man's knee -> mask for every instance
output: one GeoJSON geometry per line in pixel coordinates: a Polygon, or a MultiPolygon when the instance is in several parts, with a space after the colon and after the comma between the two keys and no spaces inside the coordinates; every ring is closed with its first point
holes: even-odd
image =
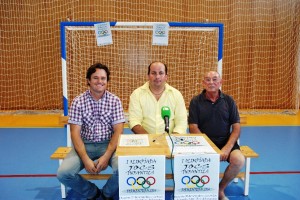
{"type": "Polygon", "coordinates": [[[114,173],[116,173],[118,170],[118,157],[114,156],[116,155],[114,154],[111,159],[111,167],[114,173]]]}
{"type": "Polygon", "coordinates": [[[242,168],[243,167],[245,162],[245,158],[241,151],[239,150],[235,150],[231,152],[230,159],[230,164],[231,164],[239,168],[242,168]]]}
{"type": "Polygon", "coordinates": [[[62,166],[60,166],[57,171],[57,177],[60,182],[64,182],[64,180],[68,180],[73,178],[76,176],[74,175],[76,174],[72,173],[72,170],[67,169],[62,166]]]}
{"type": "Polygon", "coordinates": [[[66,175],[65,170],[63,170],[60,166],[57,171],[57,177],[59,181],[62,181],[66,175]]]}

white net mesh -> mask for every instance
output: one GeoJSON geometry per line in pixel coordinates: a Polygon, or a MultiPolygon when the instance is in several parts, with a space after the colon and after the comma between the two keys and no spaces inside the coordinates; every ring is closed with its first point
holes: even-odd
{"type": "MultiPolygon", "coordinates": [[[[0,111],[12,110],[23,111],[51,111],[62,110],[62,87],[59,25],[60,21],[89,21],[160,22],[216,22],[224,24],[223,85],[223,91],[233,96],[242,112],[253,113],[294,113],[299,111],[299,98],[300,72],[299,59],[300,1],[283,0],[219,1],[200,1],[190,0],[184,1],[170,0],[162,1],[142,0],[122,1],[118,0],[86,1],[70,0],[66,1],[50,0],[32,1],[0,0],[0,111]]],[[[135,56],[130,63],[110,60],[105,61],[96,55],[92,54],[85,58],[78,52],[72,55],[84,60],[105,62],[108,66],[114,68],[115,63],[124,70],[119,73],[112,69],[113,78],[110,85],[112,92],[116,91],[118,96],[124,96],[124,105],[128,100],[128,95],[134,87],[133,83],[138,85],[145,80],[145,68],[154,57],[141,52],[146,57],[136,56],[144,47],[142,43],[138,41],[145,38],[137,38],[137,40],[127,44],[123,41],[118,41],[120,49],[113,53],[124,60],[126,55],[135,56]],[[140,79],[127,81],[123,79],[124,72],[128,76],[139,74],[140,79]],[[123,82],[122,91],[114,90],[115,82],[123,82]],[[134,72],[132,66],[137,67],[134,72]],[[130,71],[125,69],[130,66],[130,71]],[[118,79],[114,74],[118,74],[118,79]]],[[[159,60],[166,62],[169,66],[170,83],[184,92],[187,105],[190,97],[201,91],[197,74],[184,69],[191,66],[201,65],[204,61],[199,58],[190,58],[196,53],[190,54],[186,53],[178,58],[168,51],[169,58],[157,56],[159,60]],[[185,83],[195,82],[193,88],[185,89],[185,83]],[[181,69],[182,74],[174,73],[173,68],[181,69]]],[[[159,48],[151,47],[151,54],[156,55],[162,52],[159,48]]],[[[79,63],[81,67],[85,68],[93,64],[86,61],[79,63]]],[[[179,48],[185,48],[185,40],[179,48]]],[[[189,52],[189,48],[183,51],[189,52]]],[[[78,93],[83,92],[76,89],[78,93]]]]}
{"type": "Polygon", "coordinates": [[[188,27],[170,27],[168,46],[156,46],[152,45],[152,27],[144,26],[118,26],[112,27],[113,43],[114,44],[100,47],[96,45],[96,39],[93,27],[68,27],[66,30],[67,61],[68,93],[69,105],[74,97],[86,89],[86,70],[92,63],[99,62],[105,64],[110,68],[111,74],[111,79],[109,85],[109,90],[117,95],[121,98],[124,109],[128,109],[129,97],[133,90],[144,84],[147,79],[148,65],[154,61],[163,61],[168,67],[168,83],[180,90],[185,98],[187,107],[191,98],[200,91],[201,85],[201,79],[204,73],[208,70],[217,70],[218,60],[218,28],[188,27]]]}

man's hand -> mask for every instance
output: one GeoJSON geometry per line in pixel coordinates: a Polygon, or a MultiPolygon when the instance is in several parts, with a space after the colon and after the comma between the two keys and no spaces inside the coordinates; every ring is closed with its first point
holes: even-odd
{"type": "Polygon", "coordinates": [[[90,159],[84,162],[84,166],[87,172],[92,174],[96,174],[98,173],[95,163],[90,159]]]}
{"type": "Polygon", "coordinates": [[[231,149],[226,147],[225,145],[221,150],[220,159],[222,161],[227,161],[227,160],[229,157],[231,150],[231,149]]]}
{"type": "Polygon", "coordinates": [[[97,162],[95,166],[97,170],[97,173],[99,173],[103,170],[105,170],[108,166],[108,164],[110,157],[108,157],[104,155],[100,157],[97,162]]]}

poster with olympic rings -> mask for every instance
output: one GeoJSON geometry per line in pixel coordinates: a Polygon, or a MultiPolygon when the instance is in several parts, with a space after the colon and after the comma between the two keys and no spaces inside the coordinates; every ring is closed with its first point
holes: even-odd
{"type": "Polygon", "coordinates": [[[160,155],[152,156],[118,156],[119,174],[119,200],[148,200],[150,199],[155,200],[165,200],[165,155],[160,155]]]}
{"type": "Polygon", "coordinates": [[[174,161],[174,177],[175,181],[174,198],[176,200],[218,200],[219,180],[219,164],[220,166],[219,158],[219,154],[199,154],[195,155],[181,155],[175,156],[174,161]]]}
{"type": "Polygon", "coordinates": [[[153,32],[152,41],[152,45],[156,45],[167,46],[168,44],[169,28],[169,24],[167,23],[155,23],[153,26],[153,32]]]}
{"type": "Polygon", "coordinates": [[[103,22],[105,23],[100,23],[94,24],[95,31],[96,35],[97,46],[101,46],[113,44],[112,37],[111,29],[110,27],[110,23],[108,22],[103,22]]]}
{"type": "Polygon", "coordinates": [[[216,152],[212,147],[206,140],[203,136],[191,136],[187,134],[185,136],[181,136],[177,135],[171,136],[172,140],[173,140],[174,148],[173,148],[172,143],[169,136],[166,136],[166,139],[171,152],[172,151],[172,147],[173,149],[173,155],[177,155],[181,154],[185,155],[190,154],[203,154],[216,153],[216,152]]]}

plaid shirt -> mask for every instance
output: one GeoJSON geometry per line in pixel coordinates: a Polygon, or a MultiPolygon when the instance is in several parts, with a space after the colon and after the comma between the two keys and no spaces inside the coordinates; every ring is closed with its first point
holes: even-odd
{"type": "Polygon", "coordinates": [[[119,98],[110,92],[106,91],[101,99],[97,101],[93,99],[89,90],[88,90],[82,94],[74,99],[70,108],[69,117],[68,123],[72,124],[76,124],[81,126],[81,137],[85,140],[93,142],[98,142],[111,139],[113,132],[113,125],[120,123],[124,123],[125,119],[122,104],[119,98]]]}

